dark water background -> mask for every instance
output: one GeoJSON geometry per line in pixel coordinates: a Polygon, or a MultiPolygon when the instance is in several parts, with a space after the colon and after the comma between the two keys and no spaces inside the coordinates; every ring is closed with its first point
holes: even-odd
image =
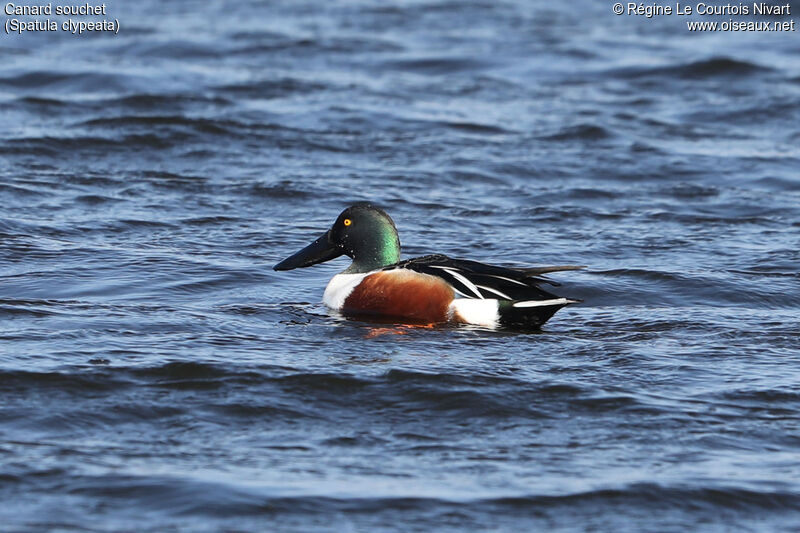
{"type": "Polygon", "coordinates": [[[0,522],[7,531],[434,531],[490,530],[631,531],[797,531],[800,527],[800,45],[798,34],[734,33],[690,34],[682,18],[615,17],[610,2],[463,1],[211,2],[107,2],[122,28],[118,36],[1,35],[0,58],[0,522]],[[586,300],[560,312],[536,335],[475,328],[407,329],[343,319],[319,304],[327,279],[347,265],[344,259],[302,271],[274,273],[270,266],[316,237],[348,203],[359,200],[375,201],[395,217],[407,257],[432,252],[504,264],[586,264],[589,270],[559,275],[561,294],[586,300]]]}

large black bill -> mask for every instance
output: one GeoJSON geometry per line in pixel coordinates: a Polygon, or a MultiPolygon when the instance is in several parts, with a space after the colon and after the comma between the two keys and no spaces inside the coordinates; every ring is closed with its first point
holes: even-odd
{"type": "Polygon", "coordinates": [[[339,247],[330,242],[329,232],[326,232],[312,243],[293,255],[287,258],[274,266],[274,270],[289,270],[303,267],[307,267],[330,260],[343,255],[344,251],[339,247]]]}

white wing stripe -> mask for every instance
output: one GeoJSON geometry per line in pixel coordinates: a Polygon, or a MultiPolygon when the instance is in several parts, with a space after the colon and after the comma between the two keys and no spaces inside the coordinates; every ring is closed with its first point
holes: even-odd
{"type": "Polygon", "coordinates": [[[492,288],[480,285],[477,285],[478,288],[481,289],[491,292],[507,300],[512,300],[512,298],[500,291],[492,288]]]}
{"type": "Polygon", "coordinates": [[[453,290],[460,295],[466,298],[472,298],[471,296],[459,290],[454,286],[453,285],[453,290]]]}
{"type": "Polygon", "coordinates": [[[518,308],[522,308],[544,306],[564,304],[577,303],[577,300],[572,300],[565,298],[557,298],[559,299],[554,299],[534,301],[521,301],[513,303],[513,307],[518,308]]]}
{"type": "Polygon", "coordinates": [[[513,283],[524,286],[528,286],[527,284],[520,281],[505,277],[497,275],[488,275],[488,276],[513,283]]]}
{"type": "Polygon", "coordinates": [[[451,269],[444,268],[444,270],[453,276],[457,280],[460,282],[477,296],[477,298],[484,299],[482,295],[476,286],[471,281],[461,274],[451,269]]]}

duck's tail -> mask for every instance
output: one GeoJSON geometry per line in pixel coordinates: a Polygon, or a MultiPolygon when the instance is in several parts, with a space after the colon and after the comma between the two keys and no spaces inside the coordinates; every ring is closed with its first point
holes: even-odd
{"type": "Polygon", "coordinates": [[[498,307],[498,321],[501,326],[516,328],[535,329],[540,327],[545,323],[560,309],[564,306],[580,302],[581,300],[562,298],[555,298],[546,300],[514,301],[500,301],[498,307]]]}

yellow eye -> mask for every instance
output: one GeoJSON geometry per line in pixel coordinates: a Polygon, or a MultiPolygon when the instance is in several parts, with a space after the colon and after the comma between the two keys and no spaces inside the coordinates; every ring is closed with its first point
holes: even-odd
{"type": "Polygon", "coordinates": [[[351,219],[347,218],[343,220],[343,224],[346,226],[350,226],[352,223],[351,219]]]}

